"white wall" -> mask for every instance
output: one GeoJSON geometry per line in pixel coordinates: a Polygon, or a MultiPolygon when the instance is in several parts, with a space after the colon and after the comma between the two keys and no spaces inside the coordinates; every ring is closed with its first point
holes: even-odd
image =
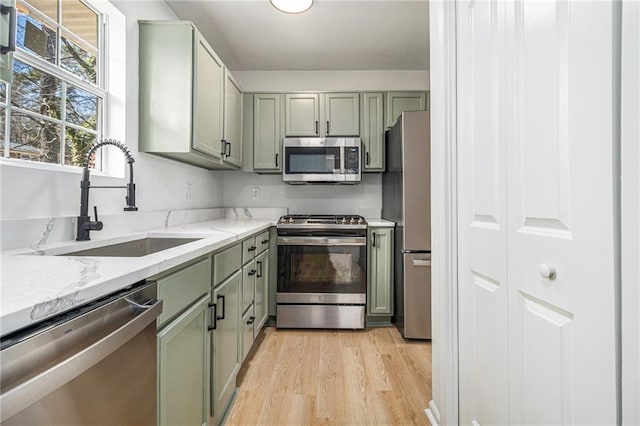
{"type": "Polygon", "coordinates": [[[304,91],[392,91],[415,90],[429,90],[429,71],[373,71],[233,71],[234,76],[245,92],[281,92],[304,91]]]}
{"type": "Polygon", "coordinates": [[[621,146],[622,152],[622,204],[621,208],[622,220],[622,295],[622,425],[636,425],[640,424],[640,244],[640,149],[638,141],[640,140],[640,2],[625,0],[623,4],[622,41],[622,106],[621,110],[622,118],[621,146]]]}
{"type": "Polygon", "coordinates": [[[289,207],[289,213],[360,214],[370,217],[375,217],[379,215],[382,204],[381,191],[381,174],[363,174],[361,183],[354,185],[290,185],[282,183],[282,175],[261,175],[250,173],[224,171],[224,189],[223,204],[228,207],[289,207]],[[258,199],[253,199],[252,188],[258,188],[259,194],[258,199]]]}
{"type": "MultiPolygon", "coordinates": [[[[138,38],[137,19],[177,19],[170,9],[163,3],[156,2],[119,0],[112,3],[126,16],[126,42],[121,43],[126,52],[126,72],[116,69],[111,72],[124,75],[126,83],[123,97],[110,100],[126,107],[125,128],[113,129],[105,136],[122,138],[135,157],[134,171],[137,188],[137,205],[141,211],[191,209],[222,206],[222,176],[220,172],[213,172],[138,152],[138,38]]],[[[68,168],[52,167],[40,169],[18,165],[14,162],[4,161],[0,166],[0,219],[78,216],[81,174],[68,168]]],[[[90,192],[90,205],[97,205],[101,214],[112,214],[123,212],[125,189],[97,189],[90,192]]],[[[126,179],[110,177],[92,176],[91,181],[93,185],[123,185],[126,179]]],[[[122,171],[125,164],[124,159],[117,150],[109,156],[113,160],[122,162],[122,171]]]]}

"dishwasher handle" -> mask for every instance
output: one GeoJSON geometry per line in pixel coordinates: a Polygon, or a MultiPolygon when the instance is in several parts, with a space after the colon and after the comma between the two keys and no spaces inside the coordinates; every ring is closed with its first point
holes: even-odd
{"type": "Polygon", "coordinates": [[[106,336],[89,346],[45,371],[14,387],[3,392],[0,396],[0,422],[3,422],[43,398],[63,385],[69,382],[100,362],[114,352],[156,320],[162,311],[162,300],[157,300],[151,305],[131,304],[131,300],[127,300],[133,309],[142,311],[142,312],[106,336]]]}

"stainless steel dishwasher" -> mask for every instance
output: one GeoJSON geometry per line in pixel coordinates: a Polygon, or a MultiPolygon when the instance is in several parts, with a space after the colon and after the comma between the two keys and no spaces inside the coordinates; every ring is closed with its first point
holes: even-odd
{"type": "Polygon", "coordinates": [[[162,301],[157,301],[157,286],[155,282],[141,282],[102,299],[26,329],[4,337],[0,341],[0,421],[3,425],[72,425],[76,424],[143,425],[156,425],[157,398],[156,371],[156,319],[162,310],[162,301]]]}

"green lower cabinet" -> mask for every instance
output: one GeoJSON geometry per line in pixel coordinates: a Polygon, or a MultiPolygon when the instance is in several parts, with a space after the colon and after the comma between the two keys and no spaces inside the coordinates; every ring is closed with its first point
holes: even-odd
{"type": "Polygon", "coordinates": [[[239,270],[213,290],[212,301],[215,305],[216,321],[211,320],[215,327],[212,334],[212,375],[211,416],[213,425],[220,424],[235,392],[236,386],[236,377],[240,367],[239,339],[241,338],[240,324],[241,316],[240,308],[242,292],[243,270],[239,270]]]}
{"type": "Polygon", "coordinates": [[[208,419],[207,406],[208,399],[209,349],[208,326],[209,322],[207,313],[210,296],[206,294],[185,311],[158,332],[158,425],[205,425],[208,419]]]}
{"type": "Polygon", "coordinates": [[[393,228],[370,228],[368,231],[368,279],[367,312],[367,316],[393,316],[393,228]]]}
{"type": "Polygon", "coordinates": [[[255,318],[254,329],[254,336],[256,336],[268,318],[268,309],[269,277],[270,251],[268,249],[256,256],[255,262],[257,271],[255,284],[254,307],[254,314],[255,318]]]}

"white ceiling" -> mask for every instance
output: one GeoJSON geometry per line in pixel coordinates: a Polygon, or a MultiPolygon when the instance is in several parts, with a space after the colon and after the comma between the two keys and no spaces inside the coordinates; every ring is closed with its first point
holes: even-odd
{"type": "Polygon", "coordinates": [[[303,14],[292,15],[279,12],[266,0],[165,0],[169,6],[179,18],[192,21],[231,71],[326,70],[429,70],[429,57],[428,0],[403,1],[399,0],[315,0],[311,9],[303,14]]]}

